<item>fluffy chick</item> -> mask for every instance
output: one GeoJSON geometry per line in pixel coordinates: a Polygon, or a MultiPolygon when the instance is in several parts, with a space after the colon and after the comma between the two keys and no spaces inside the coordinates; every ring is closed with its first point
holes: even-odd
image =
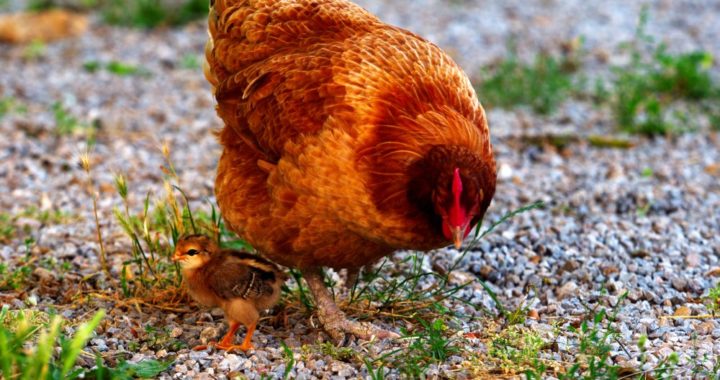
{"type": "Polygon", "coordinates": [[[173,260],[180,263],[189,293],[194,300],[203,305],[222,308],[229,325],[229,331],[215,347],[229,351],[237,349],[245,351],[253,348],[251,341],[261,311],[272,307],[280,298],[280,286],[288,278],[275,264],[258,256],[244,252],[220,249],[215,241],[204,235],[190,235],[182,237],[176,245],[173,260]],[[247,327],[247,333],[242,345],[234,345],[234,335],[241,324],[247,327]]]}

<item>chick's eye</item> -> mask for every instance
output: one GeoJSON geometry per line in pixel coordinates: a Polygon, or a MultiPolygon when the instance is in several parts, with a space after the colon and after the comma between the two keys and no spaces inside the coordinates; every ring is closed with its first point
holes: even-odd
{"type": "Polygon", "coordinates": [[[193,256],[199,253],[199,251],[195,249],[191,249],[187,251],[186,254],[190,256],[193,256]]]}

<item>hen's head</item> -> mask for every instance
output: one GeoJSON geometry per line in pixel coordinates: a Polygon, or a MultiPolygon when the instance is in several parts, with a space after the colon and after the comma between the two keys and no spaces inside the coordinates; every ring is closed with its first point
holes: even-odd
{"type": "Polygon", "coordinates": [[[496,180],[495,166],[493,157],[482,157],[462,147],[435,146],[431,149],[425,157],[415,166],[418,173],[410,184],[409,194],[416,204],[426,209],[432,208],[434,223],[439,226],[445,239],[452,242],[459,249],[463,241],[473,228],[483,217],[494,195],[496,180]]]}
{"type": "Polygon", "coordinates": [[[212,254],[218,251],[218,245],[211,239],[204,235],[196,234],[198,235],[188,235],[180,238],[176,246],[173,257],[173,261],[179,262],[183,269],[196,269],[201,267],[209,262],[212,254]]]}

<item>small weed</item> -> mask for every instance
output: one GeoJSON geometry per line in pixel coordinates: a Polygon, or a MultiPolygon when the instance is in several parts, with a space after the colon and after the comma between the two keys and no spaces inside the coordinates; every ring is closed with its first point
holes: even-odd
{"type": "Polygon", "coordinates": [[[542,114],[548,114],[554,111],[558,106],[570,96],[573,88],[572,72],[574,67],[567,58],[558,58],[545,54],[537,56],[532,64],[523,63],[519,60],[515,51],[511,49],[511,54],[507,59],[488,69],[486,77],[478,87],[478,93],[483,102],[490,107],[497,107],[508,108],[520,105],[529,106],[535,111],[542,114]]]}
{"type": "Polygon", "coordinates": [[[187,54],[182,57],[180,64],[180,67],[184,69],[192,70],[199,69],[201,66],[200,60],[197,55],[193,54],[187,54]]]}
{"type": "Polygon", "coordinates": [[[720,282],[708,291],[708,295],[704,297],[705,304],[711,314],[716,315],[720,312],[720,282]]]}
{"type": "Polygon", "coordinates": [[[30,206],[19,214],[19,216],[30,218],[35,220],[39,222],[43,225],[54,224],[64,224],[68,222],[77,218],[78,217],[66,211],[60,210],[42,210],[35,206],[30,206]]]}
{"type": "Polygon", "coordinates": [[[140,334],[142,338],[142,343],[148,347],[148,348],[156,350],[164,348],[172,351],[176,351],[187,346],[184,342],[178,340],[172,337],[170,329],[166,327],[162,328],[157,328],[153,326],[145,325],[143,334],[140,334]]]}
{"type": "Polygon", "coordinates": [[[207,17],[208,3],[204,0],[187,0],[174,7],[170,7],[166,5],[160,0],[134,0],[130,1],[118,0],[110,0],[103,10],[103,17],[108,24],[130,26],[144,28],[151,28],[161,26],[172,26],[181,25],[197,19],[207,17]]]}
{"type": "Polygon", "coordinates": [[[355,350],[349,347],[339,347],[329,341],[324,343],[320,344],[320,350],[322,354],[327,355],[338,361],[349,362],[355,357],[355,350]]]}
{"type": "Polygon", "coordinates": [[[290,376],[295,365],[294,353],[287,345],[283,340],[281,344],[283,351],[283,356],[285,357],[286,363],[285,371],[283,375],[283,379],[288,379],[290,376]]]}
{"type": "Polygon", "coordinates": [[[102,63],[98,61],[88,61],[83,64],[83,69],[88,72],[93,73],[103,69],[112,74],[120,76],[131,76],[135,75],[144,76],[151,76],[150,72],[146,69],[140,66],[130,64],[118,61],[111,61],[107,63],[102,63]]]}
{"type": "MultiPolygon", "coordinates": [[[[546,343],[538,333],[520,325],[514,325],[500,331],[498,335],[493,338],[488,349],[488,355],[495,361],[497,361],[497,366],[504,372],[521,372],[532,371],[537,365],[542,364],[538,360],[541,350],[545,347],[546,343]]],[[[536,370],[535,372],[545,372],[536,370]]]]}
{"type": "Polygon", "coordinates": [[[47,46],[43,41],[36,40],[27,45],[24,49],[22,54],[24,59],[30,61],[36,60],[44,57],[47,51],[47,46]]]}
{"type": "Polygon", "coordinates": [[[43,327],[33,324],[20,313],[11,313],[5,305],[0,312],[0,321],[12,320],[11,326],[0,325],[0,373],[7,379],[21,378],[26,379],[56,379],[77,378],[83,373],[83,369],[76,369],[75,364],[83,348],[104,316],[104,311],[97,312],[91,320],[81,325],[77,328],[73,337],[66,337],[62,335],[63,319],[59,316],[53,316],[47,326],[43,327]],[[33,342],[36,336],[37,340],[33,348],[26,348],[26,344],[33,342]]]}
{"type": "Polygon", "coordinates": [[[98,123],[89,124],[82,122],[70,114],[68,110],[60,102],[56,102],[51,106],[55,121],[55,131],[58,136],[72,136],[79,135],[84,136],[88,144],[89,145],[93,145],[95,141],[97,133],[100,127],[98,123]]]}
{"type": "Polygon", "coordinates": [[[77,130],[85,127],[74,117],[70,115],[60,102],[55,102],[52,106],[53,114],[54,114],[57,131],[59,135],[68,135],[72,134],[77,130]]]}
{"type": "Polygon", "coordinates": [[[0,98],[0,120],[6,115],[12,113],[24,114],[27,113],[27,108],[23,105],[18,102],[15,98],[11,97],[0,98]]]}
{"type": "Polygon", "coordinates": [[[442,318],[429,322],[419,317],[415,320],[420,327],[411,333],[403,329],[403,335],[401,339],[411,341],[407,348],[401,348],[384,354],[378,358],[372,359],[365,357],[361,359],[374,378],[384,378],[385,367],[397,368],[403,375],[409,378],[424,378],[430,365],[445,362],[450,356],[460,354],[460,348],[456,346],[455,340],[447,338],[448,328],[442,318]],[[375,364],[381,364],[376,370],[375,364]]]}
{"type": "Polygon", "coordinates": [[[377,369],[375,366],[374,361],[366,357],[363,357],[363,362],[368,372],[368,374],[371,380],[385,380],[385,374],[386,370],[385,366],[381,364],[377,369]]]}
{"type": "Polygon", "coordinates": [[[91,195],[93,208],[93,212],[99,249],[99,254],[101,267],[106,274],[110,274],[107,262],[106,253],[100,225],[98,210],[97,194],[95,190],[95,185],[91,173],[91,163],[89,153],[86,152],[85,154],[81,155],[80,160],[81,166],[86,173],[87,177],[86,187],[89,194],[91,195]]]}
{"type": "Polygon", "coordinates": [[[602,378],[617,379],[620,367],[612,364],[611,355],[613,342],[618,342],[621,336],[619,332],[613,325],[620,310],[620,306],[629,294],[625,292],[612,307],[609,312],[604,308],[588,310],[593,320],[583,319],[578,328],[572,325],[566,327],[577,338],[577,353],[575,353],[576,360],[565,373],[560,375],[559,379],[595,379],[602,378]]]}
{"type": "Polygon", "coordinates": [[[21,265],[14,268],[10,268],[7,263],[0,263],[0,290],[6,290],[10,289],[15,290],[20,289],[24,287],[32,272],[32,267],[27,265],[21,265]]]}
{"type": "Polygon", "coordinates": [[[121,361],[119,365],[115,368],[109,368],[104,365],[99,355],[96,360],[96,368],[89,372],[87,378],[99,379],[128,380],[138,378],[146,379],[157,378],[159,374],[167,370],[173,362],[173,360],[165,361],[151,360],[146,360],[136,363],[129,363],[125,361],[121,361]]]}
{"type": "Polygon", "coordinates": [[[30,0],[27,5],[27,9],[31,11],[40,11],[50,9],[54,7],[55,5],[53,0],[30,0]]]}
{"type": "Polygon", "coordinates": [[[578,360],[568,369],[566,373],[560,376],[561,379],[587,379],[610,378],[618,378],[619,367],[611,364],[610,355],[612,348],[610,343],[619,337],[619,332],[607,324],[605,310],[603,309],[595,315],[592,322],[582,321],[581,325],[578,329],[572,326],[568,326],[569,331],[576,335],[578,340],[579,346],[576,356],[578,360]]]}
{"type": "Polygon", "coordinates": [[[645,33],[645,28],[648,18],[648,10],[644,7],[639,20],[635,40],[624,47],[630,52],[631,60],[630,65],[613,67],[613,91],[610,101],[616,122],[623,131],[651,135],[665,134],[692,129],[689,113],[674,109],[676,104],[683,101],[688,108],[698,108],[699,113],[704,113],[711,122],[717,113],[717,100],[720,95],[720,87],[714,83],[709,70],[712,65],[713,57],[707,52],[696,52],[674,55],[668,52],[665,45],[656,45],[653,38],[645,33]]]}
{"type": "Polygon", "coordinates": [[[464,300],[457,298],[456,294],[469,284],[450,285],[448,277],[431,271],[425,271],[422,264],[425,254],[420,252],[412,252],[402,260],[402,264],[410,267],[409,273],[399,273],[392,276],[381,275],[381,272],[389,262],[386,258],[375,270],[363,274],[362,285],[357,285],[352,288],[348,302],[347,308],[364,313],[372,313],[373,305],[376,312],[395,318],[413,319],[422,314],[433,315],[444,314],[446,311],[442,304],[445,300],[454,299],[464,302],[464,300]],[[363,307],[355,307],[356,303],[363,307]]]}
{"type": "Polygon", "coordinates": [[[8,243],[15,237],[16,229],[12,216],[6,213],[0,213],[0,243],[8,243]]]}
{"type": "Polygon", "coordinates": [[[117,61],[110,61],[106,66],[107,71],[114,74],[121,76],[135,75],[145,73],[147,73],[147,71],[138,66],[132,65],[125,63],[117,61]]]}

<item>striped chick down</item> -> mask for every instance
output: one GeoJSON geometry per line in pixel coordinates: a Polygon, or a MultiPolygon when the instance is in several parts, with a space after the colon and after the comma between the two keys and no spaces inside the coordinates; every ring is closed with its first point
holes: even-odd
{"type": "Polygon", "coordinates": [[[215,241],[204,235],[190,235],[182,237],[178,242],[173,259],[180,263],[189,294],[196,301],[203,305],[222,308],[230,327],[229,332],[216,347],[228,350],[239,349],[245,351],[252,348],[250,341],[261,312],[272,307],[280,298],[280,286],[288,278],[275,264],[256,255],[240,251],[220,249],[215,241]],[[248,331],[244,344],[237,346],[232,344],[235,332],[241,324],[247,327],[248,331]]]}

